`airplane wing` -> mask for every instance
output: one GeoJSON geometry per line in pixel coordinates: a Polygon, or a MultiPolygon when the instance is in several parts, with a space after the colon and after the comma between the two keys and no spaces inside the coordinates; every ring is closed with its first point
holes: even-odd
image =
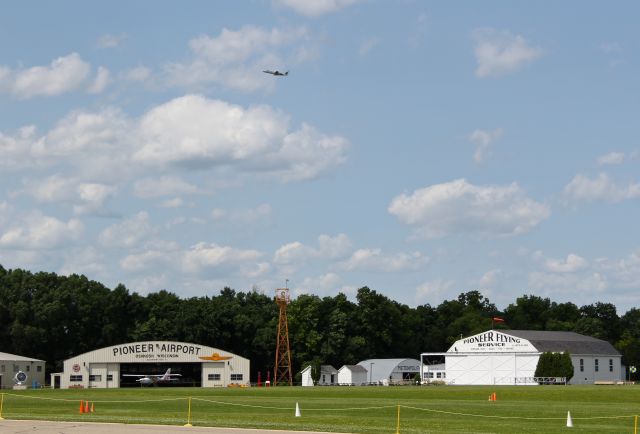
{"type": "Polygon", "coordinates": [[[263,70],[264,73],[275,75],[276,73],[275,71],[269,70],[263,70]]]}
{"type": "Polygon", "coordinates": [[[139,377],[137,378],[147,377],[147,375],[141,374],[122,374],[123,377],[139,377]]]}

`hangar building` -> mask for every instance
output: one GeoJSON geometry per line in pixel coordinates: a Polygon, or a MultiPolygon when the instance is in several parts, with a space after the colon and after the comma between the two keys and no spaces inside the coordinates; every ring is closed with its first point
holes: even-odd
{"type": "Polygon", "coordinates": [[[216,348],[190,343],[167,341],[149,341],[121,344],[96,350],[79,355],[64,361],[63,373],[51,374],[51,387],[70,388],[112,388],[138,386],[142,383],[138,381],[143,375],[160,385],[155,379],[171,369],[171,374],[180,374],[161,384],[172,386],[221,387],[233,384],[248,385],[250,380],[250,360],[216,348]]]}
{"type": "Polygon", "coordinates": [[[390,383],[397,383],[405,381],[413,381],[416,376],[420,374],[420,361],[416,359],[406,359],[399,358],[395,359],[370,359],[359,362],[358,365],[364,367],[368,372],[368,383],[379,383],[383,384],[390,383]]]}
{"type": "Polygon", "coordinates": [[[45,377],[45,361],[21,356],[8,353],[0,352],[0,389],[5,388],[11,388],[15,383],[14,379],[18,373],[22,372],[27,375],[24,383],[28,386],[44,385],[45,377]]]}
{"type": "Polygon", "coordinates": [[[574,375],[568,384],[593,384],[597,382],[612,382],[624,380],[624,373],[621,362],[621,355],[609,342],[572,332],[560,331],[500,330],[491,330],[458,340],[444,353],[421,353],[421,360],[428,366],[421,371],[421,378],[427,382],[436,377],[447,384],[466,385],[523,384],[538,384],[533,379],[540,355],[544,352],[569,352],[574,368],[574,375]]]}

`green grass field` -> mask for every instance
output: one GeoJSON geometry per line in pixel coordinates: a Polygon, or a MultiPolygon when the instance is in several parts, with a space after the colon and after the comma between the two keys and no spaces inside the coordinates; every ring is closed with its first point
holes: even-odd
{"type": "Polygon", "coordinates": [[[191,397],[191,423],[195,426],[209,426],[282,429],[352,433],[396,433],[398,410],[400,406],[400,433],[560,433],[571,429],[566,427],[567,410],[571,412],[575,432],[594,433],[634,433],[634,415],[640,415],[640,386],[568,386],[496,387],[431,386],[427,387],[296,387],[229,389],[170,388],[63,390],[46,390],[8,391],[4,393],[2,416],[7,419],[25,419],[166,424],[182,425],[187,423],[189,399],[191,397]],[[95,413],[83,415],[79,414],[79,400],[94,401],[95,413]],[[491,392],[497,393],[497,402],[487,401],[491,392]],[[295,417],[296,402],[300,405],[301,417],[295,417]]]}

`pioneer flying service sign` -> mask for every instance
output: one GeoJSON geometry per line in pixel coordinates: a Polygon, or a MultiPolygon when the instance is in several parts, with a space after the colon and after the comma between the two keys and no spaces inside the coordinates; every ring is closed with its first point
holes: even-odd
{"type": "Polygon", "coordinates": [[[528,340],[507,334],[495,330],[491,330],[479,334],[461,339],[455,342],[448,351],[450,353],[465,353],[506,352],[510,353],[515,352],[537,352],[537,350],[528,340]]]}

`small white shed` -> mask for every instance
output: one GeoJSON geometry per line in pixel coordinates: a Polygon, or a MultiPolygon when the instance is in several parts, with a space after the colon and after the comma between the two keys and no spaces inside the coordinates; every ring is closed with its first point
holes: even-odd
{"type": "Polygon", "coordinates": [[[321,365],[320,370],[320,377],[318,383],[320,385],[336,385],[338,382],[338,371],[331,365],[321,365]]]}
{"type": "Polygon", "coordinates": [[[302,381],[302,386],[307,387],[314,386],[314,385],[311,373],[312,373],[312,366],[309,364],[306,368],[301,371],[302,381]]]}
{"type": "Polygon", "coordinates": [[[363,367],[359,365],[343,365],[338,371],[338,385],[363,385],[367,384],[367,375],[368,371],[363,367]]]}

